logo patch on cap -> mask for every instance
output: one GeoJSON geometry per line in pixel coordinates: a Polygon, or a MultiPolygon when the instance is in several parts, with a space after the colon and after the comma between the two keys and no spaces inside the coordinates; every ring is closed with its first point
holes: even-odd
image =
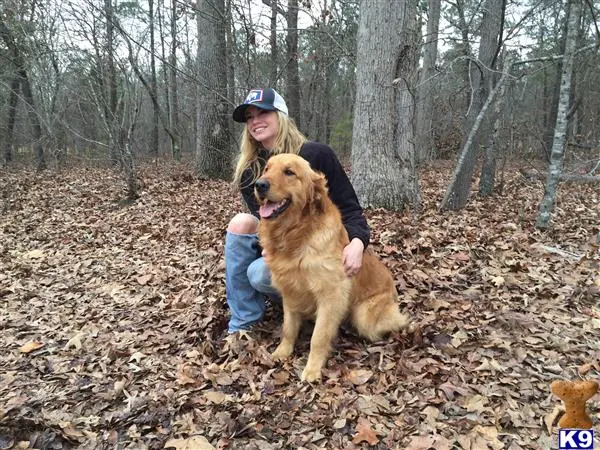
{"type": "Polygon", "coordinates": [[[263,90],[261,89],[259,90],[251,90],[248,95],[244,103],[247,104],[257,102],[261,102],[263,99],[263,90]]]}

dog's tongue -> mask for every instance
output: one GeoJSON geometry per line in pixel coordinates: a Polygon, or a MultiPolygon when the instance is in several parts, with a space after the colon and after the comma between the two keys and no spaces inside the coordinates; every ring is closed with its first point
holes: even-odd
{"type": "Polygon", "coordinates": [[[274,212],[277,209],[278,205],[277,203],[269,201],[267,201],[264,205],[260,206],[259,211],[261,218],[269,218],[274,212]]]}

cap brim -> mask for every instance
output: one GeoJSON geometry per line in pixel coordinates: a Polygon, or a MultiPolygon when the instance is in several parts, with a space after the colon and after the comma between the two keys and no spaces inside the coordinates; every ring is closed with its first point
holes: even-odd
{"type": "Polygon", "coordinates": [[[264,103],[257,102],[255,103],[238,105],[233,112],[232,116],[234,121],[241,123],[246,123],[246,118],[245,113],[247,108],[251,106],[257,107],[257,108],[265,110],[273,111],[278,110],[273,105],[269,105],[264,103]]]}

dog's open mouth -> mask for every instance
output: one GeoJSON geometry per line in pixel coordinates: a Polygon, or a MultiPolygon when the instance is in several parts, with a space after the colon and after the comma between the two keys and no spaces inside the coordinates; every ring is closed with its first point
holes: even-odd
{"type": "Polygon", "coordinates": [[[264,204],[260,206],[259,211],[260,217],[264,219],[272,219],[278,216],[285,211],[290,204],[291,203],[289,199],[285,199],[278,203],[266,200],[264,204]]]}

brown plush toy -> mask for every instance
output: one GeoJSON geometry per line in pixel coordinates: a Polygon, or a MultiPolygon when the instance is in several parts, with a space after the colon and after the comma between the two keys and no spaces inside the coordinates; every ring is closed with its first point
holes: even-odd
{"type": "Polygon", "coordinates": [[[595,395],[599,387],[598,381],[580,381],[574,382],[562,380],[551,382],[551,391],[564,402],[565,408],[565,413],[560,420],[558,424],[560,428],[579,429],[590,429],[592,426],[592,421],[586,411],[585,402],[595,395]]]}

